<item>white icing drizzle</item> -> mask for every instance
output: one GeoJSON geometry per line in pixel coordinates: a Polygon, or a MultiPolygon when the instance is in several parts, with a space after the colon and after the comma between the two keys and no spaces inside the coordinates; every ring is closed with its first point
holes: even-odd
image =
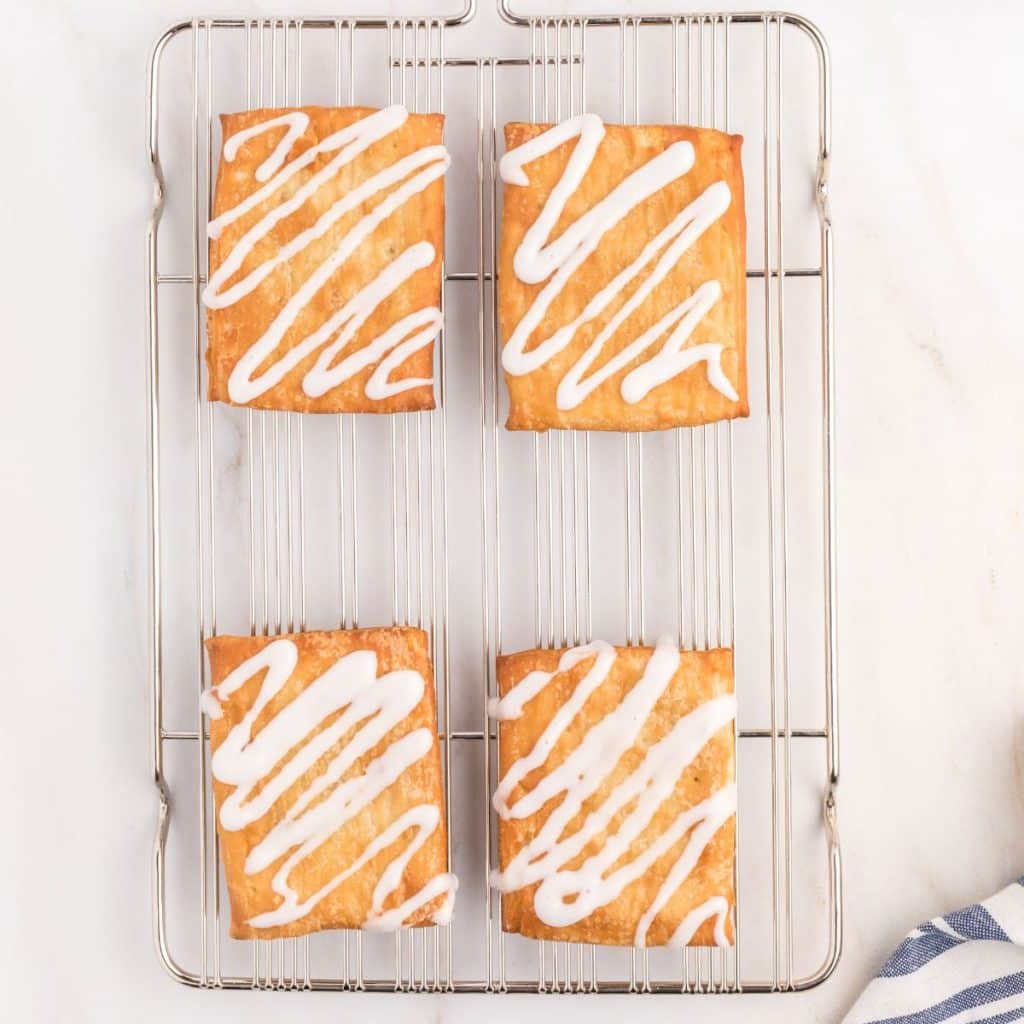
{"type": "Polygon", "coordinates": [[[607,342],[700,237],[728,208],[732,197],[725,181],[712,184],[645,245],[640,255],[589,300],[581,314],[527,351],[526,347],[550,307],[575,272],[599,244],[603,236],[636,207],[691,169],[696,155],[691,142],[676,142],[624,178],[614,189],[551,241],[551,236],[568,202],[588,172],[606,129],[598,115],[584,114],[556,125],[503,156],[499,171],[504,182],[521,187],[530,184],[524,166],[574,138],[579,138],[561,176],[515,252],[513,264],[516,276],[526,284],[546,283],[512,333],[502,352],[503,369],[514,377],[530,373],[567,348],[580,328],[600,315],[633,280],[653,263],[653,268],[560,381],[555,398],[560,410],[575,409],[592,391],[671,332],[656,354],[627,375],[619,388],[624,401],[635,405],[654,388],[699,362],[705,362],[710,385],[734,402],[739,396],[721,367],[722,345],[709,343],[683,349],[693,330],[722,295],[719,281],[708,281],[598,369],[586,376],[607,342]]]}
{"type": "Polygon", "coordinates": [[[223,156],[226,161],[232,162],[243,144],[253,138],[282,125],[288,129],[272,153],[257,169],[255,173],[256,180],[262,182],[266,181],[281,168],[295,140],[304,133],[309,123],[308,115],[300,111],[290,112],[240,131],[228,139],[224,146],[223,156]]]}
{"type": "Polygon", "coordinates": [[[683,947],[687,945],[700,926],[713,917],[715,921],[713,935],[715,944],[719,946],[730,945],[725,925],[730,916],[730,907],[727,900],[720,896],[713,896],[686,914],[667,944],[674,947],[683,947]]]}
{"type": "Polygon", "coordinates": [[[212,718],[222,717],[221,701],[265,671],[258,696],[240,722],[230,731],[210,760],[215,779],[235,788],[220,807],[220,826],[233,832],[263,818],[282,795],[347,735],[347,742],[249,854],[244,868],[248,874],[259,873],[285,856],[271,883],[282,902],[276,909],[254,916],[248,923],[257,929],[281,926],[300,919],[345,880],[412,830],[414,836],[383,872],[376,885],[366,927],[395,930],[418,908],[442,894],[446,898],[432,920],[447,923],[458,882],[450,873],[439,874],[397,908],[383,911],[383,904],[399,886],[408,863],[440,825],[440,811],[432,803],[410,807],[367,845],[361,855],[303,901],[288,882],[291,871],[433,749],[433,736],[427,728],[417,728],[395,740],[359,774],[341,781],[358,759],[377,746],[421,701],[426,683],[414,670],[396,670],[377,677],[377,655],[371,650],[356,651],[340,658],[253,735],[254,723],[291,677],[299,658],[295,642],[285,638],[274,641],[238,666],[222,682],[202,695],[202,708],[212,718]],[[329,727],[313,734],[326,718],[336,715],[329,727]]]}
{"type": "MultiPolygon", "coordinates": [[[[541,692],[556,675],[569,671],[582,661],[596,654],[594,665],[586,674],[570,700],[558,713],[548,729],[552,734],[564,732],[566,718],[571,719],[586,698],[606,677],[616,657],[613,646],[601,641],[596,641],[589,644],[570,649],[563,653],[555,672],[534,671],[529,673],[502,699],[491,698],[488,704],[489,715],[497,720],[510,720],[520,717],[526,704],[541,692]]],[[[545,744],[545,757],[551,745],[545,744]]]]}
{"type": "MultiPolygon", "coordinates": [[[[617,656],[613,647],[600,641],[564,652],[554,672],[531,672],[490,709],[496,719],[512,719],[558,675],[593,656],[593,663],[545,728],[532,750],[513,764],[498,785],[492,801],[497,813],[505,819],[525,819],[556,801],[534,837],[518,851],[503,871],[491,873],[491,885],[503,891],[514,891],[536,883],[533,907],[539,919],[550,927],[567,927],[609,903],[685,837],[686,843],[638,925],[634,942],[641,947],[657,914],[688,877],[713,836],[736,811],[736,789],[731,783],[680,815],[638,854],[628,859],[632,842],[646,830],[661,804],[672,795],[682,773],[715,734],[735,719],[736,701],[731,693],[710,699],[679,720],[664,737],[647,748],[641,764],[609,793],[602,804],[589,812],[576,832],[566,833],[569,826],[623,756],[635,744],[654,707],[678,669],[681,655],[668,637],[660,639],[641,676],[616,707],[593,726],[563,762],[543,776],[532,789],[510,804],[512,794],[528,774],[543,767],[556,743],[578,715],[589,696],[606,678],[617,656]],[[573,870],[566,867],[625,810],[625,815],[599,849],[573,870]]],[[[723,925],[715,930],[715,942],[727,943],[723,925]]],[[[710,913],[695,922],[687,940],[710,913]]],[[[681,924],[673,940],[684,932],[681,924]]]]}
{"type": "Polygon", "coordinates": [[[340,196],[316,221],[229,286],[255,247],[279,223],[303,206],[360,154],[401,127],[409,116],[404,107],[392,106],[375,112],[332,134],[286,163],[287,152],[308,126],[308,116],[300,112],[283,114],[234,134],[224,144],[224,159],[231,162],[243,144],[263,132],[286,127],[286,132],[271,155],[256,169],[256,179],[267,183],[208,224],[208,235],[217,239],[225,227],[279,192],[282,199],[241,236],[209,279],[202,300],[211,309],[227,308],[255,290],[270,274],[326,234],[340,219],[387,190],[387,194],[339,239],[331,255],[298,287],[267,329],[234,366],[228,380],[228,396],[237,403],[250,402],[273,387],[310,354],[322,349],[314,366],[305,375],[301,384],[306,395],[317,398],[380,359],[364,390],[368,398],[377,400],[432,383],[432,378],[411,378],[392,382],[389,375],[413,353],[430,344],[441,328],[441,310],[433,306],[414,312],[369,341],[367,345],[332,365],[369,317],[416,272],[433,264],[438,256],[432,244],[424,241],[407,247],[321,326],[283,353],[260,374],[259,369],[274,354],[304,308],[384,220],[445,173],[451,159],[443,145],[425,146],[384,168],[340,196]],[[321,154],[337,154],[290,194],[283,187],[321,154]]]}

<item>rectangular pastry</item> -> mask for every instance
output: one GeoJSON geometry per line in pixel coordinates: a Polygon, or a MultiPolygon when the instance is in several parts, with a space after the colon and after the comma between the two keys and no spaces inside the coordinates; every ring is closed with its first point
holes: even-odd
{"type": "Polygon", "coordinates": [[[208,309],[209,399],[258,408],[307,412],[397,412],[433,409],[433,342],[440,328],[444,226],[444,173],[450,161],[442,142],[443,115],[411,114],[399,105],[384,109],[308,107],[258,110],[221,115],[223,146],[208,234],[210,278],[202,297],[208,309]]]}
{"type": "Polygon", "coordinates": [[[607,126],[592,113],[556,125],[512,123],[505,126],[506,152],[500,164],[504,199],[498,270],[502,358],[510,399],[508,428],[541,431],[553,428],[624,431],[658,430],[747,416],[745,222],[740,136],[707,129],[678,126],[607,126]]]}
{"type": "Polygon", "coordinates": [[[665,639],[655,647],[613,647],[600,641],[567,650],[532,650],[498,657],[499,698],[490,709],[499,722],[500,780],[492,801],[498,814],[500,870],[492,874],[492,885],[503,892],[503,930],[534,938],[625,946],[729,945],[733,940],[735,835],[734,698],[731,650],[680,651],[665,639]]]}
{"type": "Polygon", "coordinates": [[[457,882],[449,875],[433,680],[426,633],[413,628],[379,628],[271,636],[220,636],[206,641],[213,683],[202,699],[210,723],[211,769],[222,858],[231,904],[231,936],[238,938],[279,938],[335,928],[386,929],[448,922],[457,882]]]}

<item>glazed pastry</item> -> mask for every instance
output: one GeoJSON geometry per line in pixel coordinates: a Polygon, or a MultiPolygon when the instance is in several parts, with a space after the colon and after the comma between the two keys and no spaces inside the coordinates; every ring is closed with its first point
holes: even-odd
{"type": "Polygon", "coordinates": [[[444,173],[450,162],[442,141],[443,116],[408,113],[402,106],[384,109],[312,107],[258,110],[221,116],[224,140],[210,225],[210,280],[202,295],[208,310],[209,399],[260,408],[309,412],[395,412],[433,409],[433,344],[439,330],[444,222],[444,173]]]}
{"type": "Polygon", "coordinates": [[[492,799],[499,823],[499,871],[492,873],[492,885],[503,892],[503,930],[535,938],[624,946],[729,945],[733,940],[735,834],[734,701],[731,650],[680,651],[663,639],[656,647],[613,647],[601,641],[566,650],[534,650],[498,657],[499,699],[492,703],[491,714],[499,720],[500,781],[492,799]]]}
{"type": "Polygon", "coordinates": [[[745,214],[740,153],[742,138],[712,130],[677,126],[607,126],[594,114],[585,114],[557,125],[514,123],[505,126],[506,152],[500,164],[505,198],[499,256],[499,310],[503,345],[502,360],[510,397],[509,428],[541,431],[551,428],[633,431],[689,426],[748,415],[746,364],[745,214]]]}
{"type": "Polygon", "coordinates": [[[278,938],[334,928],[394,929],[449,921],[457,882],[448,871],[434,688],[426,633],[407,627],[263,636],[220,636],[207,641],[213,685],[202,697],[210,728],[211,768],[221,851],[231,905],[231,936],[238,938],[278,938]]]}

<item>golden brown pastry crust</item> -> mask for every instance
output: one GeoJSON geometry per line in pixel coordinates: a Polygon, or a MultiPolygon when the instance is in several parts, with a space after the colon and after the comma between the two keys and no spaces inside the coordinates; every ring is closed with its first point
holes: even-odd
{"type": "MultiPolygon", "coordinates": [[[[502,896],[502,928],[532,938],[614,945],[633,946],[637,926],[686,842],[685,837],[615,898],[572,926],[560,928],[545,925],[534,912],[533,897],[537,883],[502,896]]],[[[574,833],[588,812],[602,804],[610,793],[637,765],[644,750],[667,734],[680,718],[713,697],[733,692],[732,650],[720,649],[705,651],[682,651],[680,666],[643,727],[638,742],[617,764],[566,830],[574,833]]],[[[731,907],[734,901],[735,819],[733,815],[716,832],[691,873],[655,917],[647,935],[647,945],[665,945],[687,913],[715,895],[725,897],[731,907]]],[[[672,797],[662,803],[647,829],[630,845],[629,860],[645,848],[679,815],[735,780],[734,731],[731,724],[719,730],[683,772],[672,797]]],[[[587,731],[618,704],[643,673],[654,649],[650,647],[615,647],[617,657],[607,677],[589,699],[571,727],[559,738],[542,769],[529,773],[508,801],[514,803],[578,746],[587,731]]],[[[500,771],[502,776],[533,748],[544,729],[592,665],[590,657],[556,678],[526,705],[520,718],[499,722],[500,771]]],[[[554,672],[563,650],[530,650],[497,657],[498,692],[503,696],[531,671],[554,672]]],[[[555,804],[551,800],[539,812],[523,819],[498,818],[499,862],[504,871],[516,853],[537,834],[555,804]]],[[[713,945],[714,921],[704,920],[688,944],[713,945]]],[[[606,833],[600,833],[566,868],[573,869],[601,848],[606,833]]],[[[726,922],[727,937],[733,942],[732,920],[726,922]]]]}
{"type": "MultiPolygon", "coordinates": [[[[652,293],[609,339],[592,370],[601,366],[706,281],[719,280],[723,295],[693,331],[685,348],[709,342],[723,345],[722,369],[740,396],[735,402],[710,385],[702,362],[655,388],[637,404],[626,404],[618,389],[625,375],[660,347],[663,338],[603,383],[573,409],[559,410],[556,404],[556,386],[634,289],[632,284],[599,317],[580,328],[569,345],[542,366],[522,376],[505,375],[511,401],[507,428],[541,431],[551,428],[624,431],[657,430],[748,416],[746,358],[746,228],[741,160],[742,136],[686,126],[607,126],[596,156],[581,185],[568,202],[551,236],[556,238],[624,178],[677,141],[688,140],[696,150],[694,168],[640,204],[604,235],[595,252],[583,262],[547,311],[527,350],[579,315],[593,295],[615,277],[668,222],[714,182],[724,181],[732,192],[730,206],[689,249],[652,293]]],[[[506,184],[499,256],[499,311],[503,345],[545,284],[525,284],[513,270],[514,253],[560,177],[578,140],[573,139],[527,165],[529,186],[506,184]]],[[[511,123],[505,126],[506,151],[516,148],[553,126],[546,124],[511,123]]]]}
{"type": "MultiPolygon", "coordinates": [[[[379,360],[315,399],[302,391],[302,378],[316,361],[318,352],[311,353],[274,386],[247,403],[234,403],[228,395],[228,378],[236,362],[258,340],[294,292],[330,254],[342,236],[392,189],[370,198],[336,223],[320,238],[272,272],[254,291],[227,308],[208,310],[209,399],[259,408],[308,412],[360,412],[387,413],[434,409],[433,386],[425,385],[377,400],[366,397],[365,387],[379,360]]],[[[418,271],[373,311],[344,352],[349,355],[410,313],[440,305],[444,223],[444,178],[435,180],[390,215],[314,296],[287,332],[278,350],[283,353],[316,329],[408,246],[424,241],[433,244],[437,256],[431,265],[418,271]]],[[[439,114],[410,114],[403,125],[354,159],[292,215],[279,222],[252,251],[233,280],[264,261],[304,229],[310,228],[329,206],[358,183],[422,147],[441,144],[444,118],[439,114]]],[[[375,111],[368,107],[304,107],[255,110],[221,115],[222,138],[296,109],[309,116],[309,125],[289,151],[289,160],[331,134],[375,111]]],[[[243,144],[232,161],[220,160],[214,202],[214,217],[236,206],[260,186],[253,174],[279,143],[283,130],[262,133],[243,144]]],[[[240,237],[279,202],[272,196],[223,230],[209,245],[210,271],[217,270],[240,237]]],[[[411,355],[390,374],[389,380],[432,377],[433,346],[432,342],[411,355]]],[[[285,188],[290,195],[336,155],[326,152],[294,176],[285,188]]]]}
{"type": "MultiPolygon", "coordinates": [[[[309,897],[360,854],[370,841],[410,807],[428,802],[443,809],[440,760],[436,732],[435,694],[427,634],[418,629],[396,627],[286,634],[298,647],[299,661],[290,679],[255,721],[254,736],[281,709],[342,656],[356,650],[374,650],[378,659],[377,676],[398,669],[415,669],[426,682],[423,698],[411,714],[354,764],[344,778],[356,776],[393,741],[415,729],[428,728],[434,735],[433,751],[404,771],[401,777],[292,870],[289,881],[301,899],[309,897]]],[[[218,812],[235,787],[213,780],[220,846],[231,906],[231,936],[242,939],[295,936],[328,929],[361,927],[371,907],[373,889],[385,867],[394,859],[396,846],[382,851],[298,920],[280,927],[254,928],[247,923],[254,915],[276,909],[282,900],[270,887],[281,860],[252,876],[245,873],[246,857],[337,753],[340,743],[324,753],[314,766],[281,796],[266,815],[237,832],[222,829],[218,812]]],[[[400,884],[383,905],[385,911],[414,895],[433,877],[448,870],[444,813],[439,826],[410,860],[400,884]]],[[[281,636],[219,636],[206,641],[213,685],[222,681],[234,668],[281,636]]],[[[261,673],[221,702],[222,717],[209,719],[211,749],[214,753],[255,701],[265,674],[261,673]]],[[[437,897],[415,911],[405,923],[412,925],[428,925],[443,901],[437,897]]],[[[411,832],[398,841],[404,850],[411,832]]]]}

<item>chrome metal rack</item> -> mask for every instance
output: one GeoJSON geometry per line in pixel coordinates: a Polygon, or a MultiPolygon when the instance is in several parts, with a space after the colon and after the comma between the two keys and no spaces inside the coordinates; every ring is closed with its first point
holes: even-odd
{"type": "Polygon", "coordinates": [[[828,978],[840,957],[843,900],[835,799],[839,775],[836,664],[833,254],[827,182],[831,144],[829,55],[823,37],[809,21],[786,13],[527,17],[502,0],[488,38],[505,49],[464,55],[457,48],[478,27],[474,0],[448,17],[196,19],[171,26],[153,47],[148,74],[148,148],[156,186],[147,236],[151,741],[159,814],[153,866],[153,913],[159,958],[174,978],[189,985],[241,989],[500,992],[716,992],[800,990],[828,978]],[[622,122],[674,121],[744,131],[748,187],[751,419],[653,435],[511,434],[500,428],[505,399],[499,371],[495,268],[500,202],[496,171],[504,120],[555,120],[586,108],[622,122]],[[500,897],[485,887],[496,844],[489,798],[497,766],[497,737],[484,715],[498,651],[587,640],[595,628],[609,641],[639,643],[669,629],[684,647],[735,646],[740,704],[737,941],[731,950],[610,950],[506,936],[500,930],[500,897]],[[439,405],[434,412],[383,417],[314,417],[236,409],[205,401],[204,241],[218,151],[217,112],[307,102],[375,105],[389,101],[448,113],[447,140],[456,157],[449,175],[444,334],[436,350],[439,405]],[[250,944],[229,940],[199,693],[206,683],[201,641],[220,630],[264,633],[387,622],[420,624],[432,634],[451,857],[462,882],[453,926],[411,930],[389,937],[350,932],[250,944]]]}

